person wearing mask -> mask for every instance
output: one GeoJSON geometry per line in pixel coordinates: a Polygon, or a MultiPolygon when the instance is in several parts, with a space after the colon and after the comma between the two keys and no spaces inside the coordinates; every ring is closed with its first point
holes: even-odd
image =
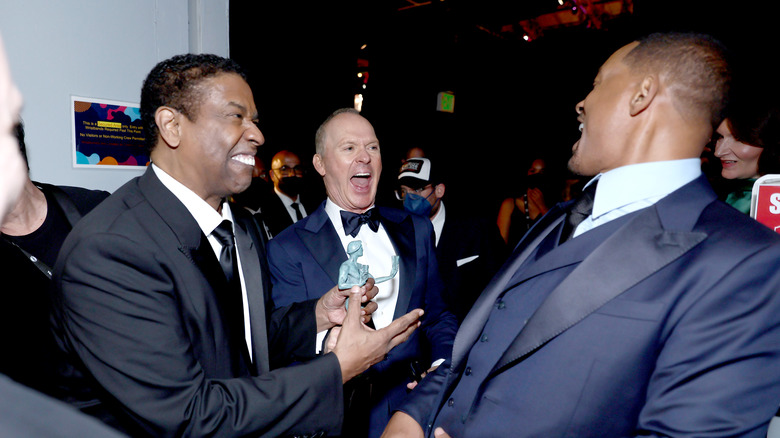
{"type": "Polygon", "coordinates": [[[273,191],[265,195],[261,204],[262,218],[272,236],[276,236],[289,226],[306,217],[317,206],[310,204],[303,194],[305,170],[297,154],[287,150],[281,150],[274,155],[271,162],[270,177],[273,184],[273,191]]]}
{"type": "Polygon", "coordinates": [[[400,168],[396,195],[407,211],[429,218],[433,226],[437,259],[441,276],[445,283],[445,291],[443,296],[450,309],[457,316],[459,323],[463,320],[480,293],[504,261],[507,255],[506,246],[499,233],[495,223],[485,218],[448,205],[446,209],[443,199],[447,188],[438,162],[435,167],[430,158],[410,158],[400,168]]]}
{"type": "Polygon", "coordinates": [[[425,312],[420,329],[406,342],[388,354],[384,360],[375,364],[348,388],[346,416],[349,427],[342,436],[379,437],[393,409],[398,407],[407,394],[407,385],[419,377],[418,373],[436,366],[450,355],[458,320],[447,309],[442,297],[443,287],[434,252],[431,223],[428,219],[402,210],[374,206],[382,167],[380,145],[371,123],[351,107],[335,111],[319,127],[315,136],[314,167],[322,177],[328,198],[318,209],[271,240],[268,247],[270,268],[273,284],[273,301],[277,307],[315,299],[338,284],[341,264],[348,260],[348,246],[355,241],[360,241],[363,254],[355,262],[368,267],[370,273],[378,279],[389,275],[393,271],[394,255],[400,260],[397,275],[379,285],[379,292],[375,298],[378,308],[371,317],[375,327],[380,328],[412,309],[422,308],[425,312]]]}
{"type": "Polygon", "coordinates": [[[577,200],[553,207],[524,237],[511,257],[483,292],[457,333],[452,359],[424,378],[389,424],[384,438],[508,436],[517,437],[557,437],[696,436],[763,437],[780,400],[780,235],[720,201],[702,173],[699,157],[722,119],[731,75],[724,46],[702,34],[655,33],[620,48],[601,66],[589,94],[575,106],[581,136],[572,148],[569,168],[576,174],[592,177],[577,200]]]}

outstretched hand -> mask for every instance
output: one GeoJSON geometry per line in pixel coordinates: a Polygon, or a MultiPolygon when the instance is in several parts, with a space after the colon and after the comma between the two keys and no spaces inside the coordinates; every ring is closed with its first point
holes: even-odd
{"type": "MultiPolygon", "coordinates": [[[[346,382],[369,368],[370,366],[383,360],[389,351],[399,344],[407,340],[412,333],[420,325],[419,318],[425,313],[420,309],[416,309],[395,320],[388,326],[378,330],[374,330],[366,326],[361,320],[363,310],[361,306],[349,305],[333,351],[337,357],[341,366],[343,382],[346,382]]],[[[361,291],[354,287],[350,289],[350,303],[358,303],[361,298],[361,291]]]]}

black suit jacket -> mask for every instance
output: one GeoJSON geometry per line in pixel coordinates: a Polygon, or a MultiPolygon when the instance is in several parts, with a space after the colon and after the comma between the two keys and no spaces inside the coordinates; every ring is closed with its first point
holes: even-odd
{"type": "Polygon", "coordinates": [[[487,284],[506,259],[508,251],[495,223],[485,218],[468,215],[464,212],[451,209],[448,203],[444,225],[436,249],[436,253],[440,272],[445,284],[445,291],[442,295],[451,311],[455,314],[461,323],[471,307],[487,284]]]}
{"type": "MultiPolygon", "coordinates": [[[[270,190],[263,195],[260,207],[261,211],[260,214],[264,223],[273,237],[277,236],[285,229],[294,223],[287,209],[279,197],[274,190],[270,190]]],[[[305,200],[306,196],[300,195],[297,201],[303,206],[308,216],[317,208],[317,204],[312,205],[305,200]]]]}
{"type": "Polygon", "coordinates": [[[270,370],[275,357],[288,357],[290,349],[313,350],[316,326],[312,301],[271,311],[269,277],[265,261],[265,243],[255,221],[240,208],[233,208],[238,251],[242,264],[249,303],[254,361],[251,367],[237,373],[218,296],[227,285],[213,250],[191,214],[149,169],[144,175],[128,182],[76,226],[64,244],[54,272],[53,318],[60,347],[68,354],[73,366],[69,373],[71,394],[92,412],[99,403],[107,413],[118,417],[116,424],[130,428],[132,434],[208,436],[280,435],[321,431],[336,433],[340,430],[342,389],[340,366],[332,354],[295,367],[270,370]]]}

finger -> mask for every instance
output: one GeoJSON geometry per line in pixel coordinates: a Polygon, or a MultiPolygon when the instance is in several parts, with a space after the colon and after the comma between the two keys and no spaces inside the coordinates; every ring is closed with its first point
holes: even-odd
{"type": "Polygon", "coordinates": [[[390,340],[389,347],[388,351],[407,340],[415,330],[419,327],[420,323],[419,320],[408,327],[402,332],[396,335],[390,340]]]}
{"type": "Polygon", "coordinates": [[[389,325],[383,329],[390,334],[391,338],[390,344],[392,348],[401,343],[404,342],[419,325],[419,319],[425,312],[421,309],[415,309],[410,312],[395,320],[389,325]]]}
{"type": "MultiPolygon", "coordinates": [[[[353,324],[359,324],[361,320],[362,309],[360,305],[352,305],[348,306],[347,313],[342,325],[353,324]]],[[[354,287],[350,289],[350,301],[353,303],[360,303],[360,296],[362,293],[358,287],[354,287]]]]}
{"type": "Polygon", "coordinates": [[[374,301],[370,301],[363,307],[364,313],[364,314],[369,316],[375,312],[378,308],[378,304],[374,301]]]}
{"type": "Polygon", "coordinates": [[[450,438],[450,437],[441,427],[437,427],[434,432],[434,437],[437,438],[450,438]]]}

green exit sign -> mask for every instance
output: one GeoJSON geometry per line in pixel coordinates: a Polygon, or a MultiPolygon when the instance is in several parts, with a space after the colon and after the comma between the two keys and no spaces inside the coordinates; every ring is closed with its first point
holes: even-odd
{"type": "Polygon", "coordinates": [[[452,92],[439,92],[437,98],[437,111],[453,113],[454,111],[454,103],[455,97],[452,92]]]}

